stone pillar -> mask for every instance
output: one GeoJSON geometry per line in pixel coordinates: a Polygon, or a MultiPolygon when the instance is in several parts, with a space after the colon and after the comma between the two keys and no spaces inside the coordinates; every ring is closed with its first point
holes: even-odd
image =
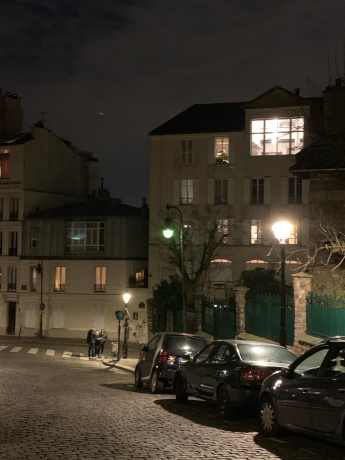
{"type": "Polygon", "coordinates": [[[234,288],[235,292],[236,308],[236,337],[240,334],[244,332],[245,332],[245,296],[247,291],[249,291],[249,288],[243,286],[239,286],[234,288]]]}
{"type": "Polygon", "coordinates": [[[294,343],[294,347],[297,352],[304,352],[305,350],[303,346],[298,342],[306,335],[306,298],[308,294],[311,290],[311,283],[313,276],[305,273],[292,274],[294,286],[295,317],[294,343]]]}

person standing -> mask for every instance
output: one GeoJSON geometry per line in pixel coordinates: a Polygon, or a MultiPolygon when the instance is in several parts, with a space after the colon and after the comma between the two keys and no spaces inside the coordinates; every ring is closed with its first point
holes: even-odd
{"type": "Polygon", "coordinates": [[[100,335],[98,330],[95,330],[95,353],[96,357],[100,358],[100,346],[101,342],[100,335]]]}
{"type": "Polygon", "coordinates": [[[103,329],[102,329],[99,338],[100,336],[100,353],[104,358],[104,348],[105,344],[108,339],[108,337],[106,331],[103,329]]]}
{"type": "Polygon", "coordinates": [[[87,342],[89,346],[88,351],[88,355],[89,359],[94,358],[95,358],[95,343],[96,339],[95,330],[96,329],[92,328],[88,331],[87,338],[87,342]]]}

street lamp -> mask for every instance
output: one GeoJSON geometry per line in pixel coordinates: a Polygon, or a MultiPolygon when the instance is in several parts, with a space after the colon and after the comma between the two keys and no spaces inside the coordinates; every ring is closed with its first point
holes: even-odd
{"type": "Polygon", "coordinates": [[[45,307],[42,300],[43,298],[43,262],[38,264],[36,268],[36,272],[40,275],[40,313],[39,332],[38,337],[41,338],[43,338],[42,327],[42,317],[43,311],[45,307]]]}
{"type": "Polygon", "coordinates": [[[178,211],[180,219],[180,244],[181,264],[182,286],[182,290],[183,312],[183,332],[187,332],[187,319],[185,287],[185,280],[184,257],[184,252],[183,229],[183,223],[182,214],[179,208],[167,204],[166,207],[168,214],[167,218],[165,218],[165,224],[163,230],[163,234],[165,238],[170,239],[174,233],[174,229],[172,225],[172,220],[169,216],[169,210],[174,209],[178,211]]]}
{"type": "Polygon", "coordinates": [[[124,328],[124,333],[123,352],[123,359],[126,359],[127,357],[128,348],[127,347],[127,343],[128,327],[129,315],[127,307],[129,301],[131,297],[131,296],[127,291],[124,295],[123,293],[123,299],[125,303],[126,306],[125,309],[126,314],[124,328]]]}
{"type": "Polygon", "coordinates": [[[281,297],[280,320],[280,337],[279,339],[280,345],[286,347],[287,342],[286,337],[286,304],[285,281],[285,247],[286,241],[289,237],[293,226],[290,223],[282,221],[277,223],[272,226],[275,236],[279,241],[281,249],[281,297]]]}

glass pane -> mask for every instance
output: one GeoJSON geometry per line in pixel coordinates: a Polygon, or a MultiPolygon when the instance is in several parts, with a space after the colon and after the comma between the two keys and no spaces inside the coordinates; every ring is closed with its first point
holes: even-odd
{"type": "Polygon", "coordinates": [[[203,350],[198,354],[195,360],[196,363],[201,363],[206,362],[209,357],[209,356],[214,349],[215,347],[215,345],[210,344],[212,345],[209,345],[203,350]]]}
{"type": "Polygon", "coordinates": [[[263,134],[254,134],[252,135],[251,154],[253,156],[259,156],[263,155],[263,141],[264,137],[263,134]]]}
{"type": "Polygon", "coordinates": [[[275,136],[277,132],[278,119],[267,119],[269,120],[265,120],[265,133],[274,133],[275,136]]]}
{"type": "Polygon", "coordinates": [[[262,133],[264,129],[264,120],[252,120],[252,133],[262,133]]]}
{"type": "Polygon", "coordinates": [[[290,135],[288,134],[280,134],[278,137],[278,147],[277,149],[278,155],[288,155],[290,152],[290,135]]]}
{"type": "Polygon", "coordinates": [[[317,373],[325,357],[328,352],[328,347],[318,351],[312,355],[304,359],[294,370],[294,372],[302,376],[310,377],[311,376],[316,376],[317,373]]]}
{"type": "Polygon", "coordinates": [[[259,346],[253,345],[239,344],[238,347],[241,359],[245,361],[268,362],[289,364],[293,362],[296,358],[291,352],[286,349],[272,346],[264,346],[266,345],[259,346]]]}

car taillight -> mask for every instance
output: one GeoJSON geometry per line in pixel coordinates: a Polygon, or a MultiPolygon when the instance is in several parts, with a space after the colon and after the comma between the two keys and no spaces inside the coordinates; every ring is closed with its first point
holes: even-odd
{"type": "Polygon", "coordinates": [[[264,372],[259,370],[249,369],[250,370],[245,370],[241,373],[241,377],[245,380],[250,381],[262,381],[266,379],[271,373],[266,371],[264,372]]]}
{"type": "Polygon", "coordinates": [[[168,359],[168,352],[163,350],[163,351],[160,352],[160,356],[159,361],[162,362],[166,362],[168,359]]]}

